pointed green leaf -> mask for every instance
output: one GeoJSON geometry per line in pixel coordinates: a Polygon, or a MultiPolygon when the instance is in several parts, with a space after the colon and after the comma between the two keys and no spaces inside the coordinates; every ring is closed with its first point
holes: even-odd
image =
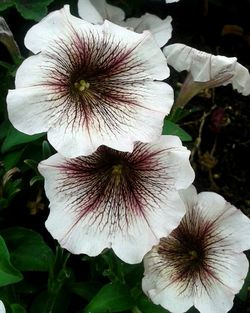
{"type": "Polygon", "coordinates": [[[29,19],[37,21],[41,20],[47,13],[47,6],[53,2],[55,0],[34,0],[30,1],[24,0],[15,0],[17,10],[18,10],[25,19],[29,19]]]}
{"type": "Polygon", "coordinates": [[[192,139],[192,137],[185,131],[176,124],[168,120],[165,120],[162,132],[163,135],[173,135],[178,136],[181,140],[182,141],[191,141],[192,139]]]}
{"type": "Polygon", "coordinates": [[[42,133],[34,135],[28,135],[18,131],[14,127],[10,125],[5,139],[2,145],[1,150],[2,153],[5,153],[11,149],[21,144],[32,142],[44,136],[44,133],[42,133]]]}
{"type": "Polygon", "coordinates": [[[47,291],[43,292],[37,296],[32,304],[31,308],[30,313],[64,313],[69,312],[68,307],[70,303],[70,294],[67,289],[68,288],[62,288],[55,294],[51,294],[47,291]]]}
{"type": "Polygon", "coordinates": [[[2,11],[14,5],[14,1],[12,0],[1,0],[0,3],[0,11],[2,11]]]}
{"type": "Polygon", "coordinates": [[[89,301],[95,296],[100,289],[101,288],[101,284],[97,282],[90,281],[86,281],[86,282],[73,283],[70,287],[71,291],[84,299],[85,299],[89,301]]]}
{"type": "Polygon", "coordinates": [[[47,140],[44,140],[42,144],[43,159],[46,159],[50,157],[53,153],[52,149],[50,145],[47,140]]]}
{"type": "Polygon", "coordinates": [[[18,282],[23,278],[21,273],[14,267],[10,261],[10,255],[7,247],[3,238],[0,235],[0,287],[18,282]]]}
{"type": "Polygon", "coordinates": [[[44,241],[40,234],[32,230],[19,227],[6,229],[0,233],[4,237],[9,249],[10,253],[13,264],[21,271],[48,271],[50,267],[54,265],[54,255],[51,249],[47,245],[44,241]]]}
{"type": "Polygon", "coordinates": [[[11,308],[13,313],[26,313],[26,311],[23,306],[22,306],[19,304],[11,304],[11,308]]]}
{"type": "Polygon", "coordinates": [[[134,305],[134,301],[130,294],[127,286],[123,284],[116,282],[118,283],[110,283],[104,286],[91,301],[83,311],[85,313],[91,312],[92,313],[120,312],[131,309],[134,305]]]}
{"type": "Polygon", "coordinates": [[[24,149],[20,149],[22,150],[13,151],[8,153],[4,155],[3,162],[5,170],[7,171],[11,169],[16,166],[21,158],[24,151],[24,149]]]}

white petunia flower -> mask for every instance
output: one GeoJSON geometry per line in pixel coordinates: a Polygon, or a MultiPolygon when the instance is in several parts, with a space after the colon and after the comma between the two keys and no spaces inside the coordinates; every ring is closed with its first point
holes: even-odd
{"type": "Polygon", "coordinates": [[[53,12],[36,25],[30,29],[25,38],[25,44],[33,52],[37,54],[26,59],[19,68],[16,75],[16,89],[9,91],[7,99],[9,119],[16,128],[22,132],[29,134],[39,133],[48,131],[48,139],[57,151],[67,157],[74,157],[91,154],[102,144],[121,151],[132,151],[134,141],[149,142],[160,136],[164,117],[169,112],[173,103],[173,90],[169,85],[161,81],[169,76],[169,70],[164,56],[148,31],[138,34],[106,21],[103,25],[93,25],[71,15],[68,6],[61,10],[53,12]]]}
{"type": "Polygon", "coordinates": [[[192,186],[182,192],[182,197],[186,205],[187,211],[179,226],[167,237],[161,238],[159,245],[155,246],[144,258],[145,273],[142,283],[143,290],[152,300],[155,304],[159,304],[173,313],[184,313],[193,305],[202,313],[227,313],[233,305],[234,296],[241,289],[249,267],[248,260],[242,251],[250,248],[250,220],[239,210],[234,207],[218,194],[211,192],[203,192],[197,195],[195,188],[192,186]]]}
{"type": "Polygon", "coordinates": [[[50,211],[46,224],[48,230],[54,238],[58,240],[62,247],[75,254],[83,253],[92,256],[98,255],[106,248],[112,248],[116,255],[128,263],[139,263],[143,257],[159,240],[164,234],[169,234],[179,223],[185,212],[185,207],[177,191],[190,185],[195,177],[189,162],[190,153],[181,143],[180,139],[175,136],[161,136],[156,142],[148,144],[136,143],[133,153],[120,152],[104,146],[99,147],[95,153],[89,156],[72,159],[68,159],[57,154],[40,163],[39,168],[40,173],[45,177],[45,190],[50,203],[50,211]]]}
{"type": "Polygon", "coordinates": [[[6,311],[3,303],[0,299],[0,313],[6,313],[6,311]]]}
{"type": "Polygon", "coordinates": [[[163,51],[167,59],[167,63],[180,72],[185,70],[189,72],[189,73],[177,100],[179,106],[183,106],[195,95],[205,88],[211,88],[223,85],[232,84],[233,88],[244,95],[250,95],[250,78],[249,71],[237,61],[236,57],[227,57],[219,55],[216,56],[193,48],[182,44],[173,44],[164,48],[163,51]]]}
{"type": "Polygon", "coordinates": [[[104,20],[108,20],[114,23],[125,27],[140,33],[145,30],[149,30],[153,35],[155,40],[160,47],[164,46],[168,41],[171,37],[172,31],[172,25],[171,27],[172,18],[169,16],[163,20],[153,14],[147,13],[138,18],[129,18],[125,20],[125,14],[122,9],[107,3],[106,0],[78,0],[78,6],[79,16],[85,20],[90,22],[94,24],[102,24],[104,20]]]}

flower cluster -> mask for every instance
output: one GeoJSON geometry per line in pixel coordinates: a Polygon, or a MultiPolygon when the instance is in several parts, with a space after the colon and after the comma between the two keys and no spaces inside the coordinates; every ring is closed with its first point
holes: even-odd
{"type": "MultiPolygon", "coordinates": [[[[143,291],[156,303],[175,313],[183,313],[193,305],[203,313],[225,313],[232,307],[234,295],[240,290],[248,271],[248,261],[243,251],[250,248],[250,220],[217,193],[207,192],[197,193],[193,186],[194,172],[189,161],[190,153],[177,136],[161,135],[164,117],[169,114],[174,101],[173,90],[165,81],[169,75],[168,63],[178,71],[187,70],[189,73],[175,105],[184,106],[200,89],[230,84],[244,95],[250,94],[250,77],[248,71],[233,58],[214,56],[180,44],[169,45],[162,49],[172,35],[171,16],[163,20],[148,13],[139,18],[125,18],[125,13],[119,8],[98,0],[79,0],[78,6],[80,18],[70,15],[69,6],[51,13],[28,31],[25,40],[26,47],[35,54],[23,61],[16,74],[15,89],[9,91],[7,98],[9,120],[17,129],[27,134],[47,132],[48,140],[58,153],[40,163],[38,168],[45,180],[45,191],[50,203],[50,212],[45,226],[61,246],[75,254],[99,255],[105,248],[111,248],[119,258],[130,264],[139,263],[144,258],[145,273],[142,282],[143,291]]],[[[179,0],[165,1],[171,3],[179,0]]]]}

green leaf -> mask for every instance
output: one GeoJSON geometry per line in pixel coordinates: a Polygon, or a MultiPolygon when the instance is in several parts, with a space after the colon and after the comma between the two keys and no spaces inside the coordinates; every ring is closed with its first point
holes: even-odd
{"type": "Polygon", "coordinates": [[[167,118],[167,120],[172,121],[170,122],[176,123],[178,122],[185,117],[186,117],[192,113],[198,110],[197,109],[197,108],[188,109],[188,110],[185,108],[181,108],[177,107],[177,108],[174,107],[171,111],[167,118]]]}
{"type": "Polygon", "coordinates": [[[53,154],[52,149],[50,145],[47,140],[44,140],[42,144],[42,147],[43,159],[47,159],[48,158],[53,154]]]}
{"type": "Polygon", "coordinates": [[[8,70],[8,71],[10,74],[13,70],[13,65],[3,61],[0,61],[0,67],[2,67],[8,70]]]}
{"type": "Polygon", "coordinates": [[[69,312],[68,307],[70,303],[70,294],[67,289],[68,288],[61,288],[57,294],[53,295],[46,291],[38,295],[38,296],[34,301],[32,304],[30,312],[33,313],[64,313],[69,312]]]}
{"type": "Polygon", "coordinates": [[[35,183],[43,181],[45,179],[40,175],[39,177],[38,175],[33,177],[32,178],[29,183],[31,187],[32,186],[35,184],[35,183]]]}
{"type": "Polygon", "coordinates": [[[26,311],[23,306],[22,306],[19,304],[11,304],[11,308],[13,313],[26,313],[26,311]]]}
{"type": "Polygon", "coordinates": [[[182,141],[192,141],[192,137],[185,131],[184,130],[174,123],[168,120],[165,120],[162,132],[163,135],[174,135],[178,136],[181,140],[182,141]]]}
{"type": "Polygon", "coordinates": [[[9,179],[6,183],[4,187],[4,191],[5,199],[6,197],[9,202],[16,196],[17,192],[18,194],[21,190],[21,186],[22,180],[20,179],[14,179],[16,180],[9,179]]]}
{"type": "Polygon", "coordinates": [[[100,289],[101,288],[101,284],[97,282],[88,281],[86,282],[73,283],[70,287],[72,292],[76,294],[86,300],[89,301],[95,296],[100,289]]]}
{"type": "Polygon", "coordinates": [[[32,142],[44,136],[44,133],[42,133],[34,135],[28,135],[18,131],[14,127],[10,125],[5,139],[2,145],[1,150],[2,153],[5,153],[11,149],[21,144],[32,142]]]}
{"type": "Polygon", "coordinates": [[[47,245],[44,241],[40,234],[36,233],[35,231],[19,227],[15,228],[10,228],[5,230],[1,232],[2,236],[4,237],[9,248],[10,253],[13,264],[21,271],[47,271],[53,266],[54,262],[54,255],[51,249],[47,245]]]}
{"type": "Polygon", "coordinates": [[[0,140],[3,140],[5,136],[6,136],[8,132],[9,126],[10,125],[8,121],[3,121],[0,125],[0,140]]]}
{"type": "Polygon", "coordinates": [[[3,162],[5,170],[7,171],[11,169],[16,166],[21,158],[24,151],[24,149],[20,149],[22,150],[19,150],[7,153],[8,154],[4,155],[3,162]]]}
{"type": "Polygon", "coordinates": [[[9,201],[8,200],[4,198],[0,198],[0,210],[8,207],[9,203],[9,201]]]}
{"type": "Polygon", "coordinates": [[[37,166],[38,168],[38,162],[34,160],[30,159],[25,159],[24,162],[26,165],[36,173],[38,173],[37,166]]]}
{"type": "Polygon", "coordinates": [[[11,284],[19,282],[23,277],[21,273],[14,267],[10,261],[10,255],[7,247],[3,238],[0,235],[0,287],[11,284]]]}
{"type": "Polygon", "coordinates": [[[14,5],[14,2],[11,0],[1,0],[0,5],[0,11],[2,11],[14,5]]]}
{"type": "Polygon", "coordinates": [[[34,0],[30,1],[24,0],[15,0],[17,10],[18,10],[25,19],[28,19],[38,21],[42,19],[47,13],[47,6],[53,2],[55,0],[34,0]]]}
{"type": "Polygon", "coordinates": [[[93,313],[120,312],[131,309],[134,305],[134,301],[130,294],[127,286],[123,284],[119,283],[109,283],[102,288],[86,307],[83,312],[87,313],[89,312],[93,313]]]}

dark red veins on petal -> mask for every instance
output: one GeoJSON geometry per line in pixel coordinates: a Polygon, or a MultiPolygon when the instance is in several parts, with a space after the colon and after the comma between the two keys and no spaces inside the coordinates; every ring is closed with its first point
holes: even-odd
{"type": "Polygon", "coordinates": [[[118,229],[126,230],[130,224],[135,222],[138,217],[147,220],[147,214],[152,210],[161,209],[162,205],[162,197],[165,193],[166,197],[169,191],[174,188],[174,184],[172,176],[172,169],[168,167],[166,161],[163,161],[163,157],[167,157],[167,150],[161,150],[151,149],[149,145],[140,143],[136,145],[133,153],[129,153],[119,152],[106,147],[102,146],[93,154],[87,157],[81,157],[74,159],[68,159],[60,168],[60,175],[58,193],[65,193],[68,197],[68,206],[75,212],[76,218],[76,223],[85,218],[90,218],[89,224],[94,224],[100,229],[108,227],[111,232],[118,229]]]}

